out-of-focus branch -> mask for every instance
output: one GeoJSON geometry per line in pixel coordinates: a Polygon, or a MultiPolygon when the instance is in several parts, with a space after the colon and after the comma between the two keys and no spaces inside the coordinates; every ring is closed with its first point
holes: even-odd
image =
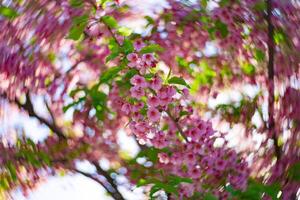
{"type": "MultiPolygon", "coordinates": [[[[26,101],[25,103],[21,103],[18,99],[12,100],[8,99],[7,96],[2,94],[1,97],[2,97],[8,100],[9,102],[14,103],[21,109],[25,110],[31,118],[32,117],[38,119],[41,123],[45,125],[56,134],[59,138],[63,140],[67,140],[68,138],[64,135],[62,130],[53,123],[50,122],[36,113],[33,106],[29,93],[27,93],[26,96],[26,101]]],[[[114,181],[107,172],[102,169],[98,164],[97,162],[93,162],[92,164],[96,167],[97,171],[97,173],[105,178],[109,184],[110,184],[111,188],[109,188],[106,186],[100,181],[91,175],[87,173],[82,172],[78,170],[73,170],[94,180],[102,185],[107,191],[107,192],[111,194],[114,199],[119,200],[125,200],[120,192],[118,191],[117,186],[114,182],[114,181]]],[[[65,162],[65,160],[57,161],[57,160],[53,162],[65,162]]],[[[53,114],[52,117],[54,118],[53,114]]]]}
{"type": "Polygon", "coordinates": [[[54,124],[49,122],[48,120],[38,115],[35,111],[29,93],[26,94],[26,99],[25,103],[21,103],[18,99],[11,100],[5,97],[7,96],[5,95],[0,95],[4,98],[6,98],[9,102],[14,103],[21,109],[25,110],[31,118],[32,117],[33,117],[39,120],[42,124],[46,125],[49,129],[55,133],[58,137],[62,139],[66,139],[66,137],[63,133],[61,129],[54,124]]]}
{"type": "Polygon", "coordinates": [[[108,186],[98,179],[91,174],[81,171],[77,169],[73,169],[74,171],[78,173],[95,181],[101,185],[114,199],[119,200],[124,200],[124,199],[121,194],[121,196],[119,196],[119,194],[111,190],[112,189],[108,187],[108,186]]]}
{"type": "Polygon", "coordinates": [[[119,192],[116,184],[114,180],[110,175],[109,173],[102,169],[97,161],[93,161],[92,163],[95,167],[97,172],[98,173],[104,176],[109,184],[110,184],[113,189],[114,190],[109,192],[114,194],[112,196],[117,200],[125,200],[121,193],[119,192]]]}
{"type": "Polygon", "coordinates": [[[56,127],[56,121],[53,113],[46,99],[44,99],[44,102],[49,114],[50,114],[52,122],[56,127]]]}
{"type": "Polygon", "coordinates": [[[76,68],[79,64],[88,60],[91,59],[90,56],[88,56],[84,58],[79,60],[68,69],[68,70],[64,73],[68,75],[69,74],[75,69],[76,69],[76,68]]]}
{"type": "Polygon", "coordinates": [[[269,135],[272,136],[273,142],[274,142],[275,154],[277,158],[277,160],[279,160],[281,156],[281,150],[278,144],[278,139],[276,133],[274,115],[274,63],[275,50],[274,35],[274,27],[272,23],[272,0],[267,0],[266,5],[267,3],[267,14],[266,18],[268,26],[268,95],[269,93],[268,100],[268,123],[269,135]]]}

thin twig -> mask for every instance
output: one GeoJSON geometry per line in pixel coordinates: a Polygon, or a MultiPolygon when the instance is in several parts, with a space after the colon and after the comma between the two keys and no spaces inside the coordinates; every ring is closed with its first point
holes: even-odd
{"type": "Polygon", "coordinates": [[[167,113],[169,117],[174,123],[181,135],[187,143],[187,140],[188,142],[187,138],[184,133],[181,127],[178,122],[178,120],[174,118],[171,114],[169,110],[164,111],[167,113]]]}
{"type": "Polygon", "coordinates": [[[48,112],[49,113],[53,124],[56,126],[56,121],[53,113],[46,99],[47,98],[44,98],[44,102],[48,112]]]}
{"type": "Polygon", "coordinates": [[[75,69],[76,69],[77,66],[82,62],[89,60],[91,58],[88,56],[78,61],[69,68],[69,69],[64,73],[68,75],[69,74],[75,69]]]}

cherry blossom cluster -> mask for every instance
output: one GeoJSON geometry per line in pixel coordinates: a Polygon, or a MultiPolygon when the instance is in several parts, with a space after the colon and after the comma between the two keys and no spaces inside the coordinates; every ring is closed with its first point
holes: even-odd
{"type": "MultiPolygon", "coordinates": [[[[210,122],[204,121],[197,115],[189,104],[189,90],[185,87],[179,88],[170,84],[166,84],[162,77],[157,73],[150,78],[145,78],[146,74],[151,72],[148,70],[154,68],[156,60],[153,54],[143,54],[139,53],[139,49],[135,47],[136,52],[127,55],[128,63],[128,68],[134,68],[139,71],[130,80],[131,87],[129,91],[130,96],[120,97],[118,86],[114,86],[110,94],[113,104],[130,120],[128,125],[130,133],[134,134],[141,144],[151,144],[156,148],[161,149],[165,148],[169,149],[171,153],[159,153],[159,162],[156,167],[164,169],[167,173],[184,177],[189,177],[193,179],[193,184],[183,184],[180,190],[181,197],[191,197],[196,191],[201,192],[215,191],[216,195],[225,199],[228,194],[220,189],[224,184],[229,183],[237,189],[243,190],[246,188],[249,174],[249,170],[245,161],[241,160],[236,152],[231,149],[227,149],[225,144],[219,147],[215,147],[214,144],[217,138],[210,122]],[[205,189],[205,184],[213,188],[205,189]],[[162,127],[168,127],[166,130],[162,127]]],[[[225,141],[224,137],[221,138],[225,141]]]]}

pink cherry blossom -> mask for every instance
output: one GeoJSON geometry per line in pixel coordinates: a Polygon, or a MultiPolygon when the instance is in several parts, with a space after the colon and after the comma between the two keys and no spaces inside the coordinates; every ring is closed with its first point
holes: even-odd
{"type": "Polygon", "coordinates": [[[149,86],[150,88],[156,91],[158,91],[162,86],[162,79],[160,77],[156,76],[150,81],[149,86]]]}
{"type": "Polygon", "coordinates": [[[156,108],[150,107],[147,112],[147,115],[150,121],[154,122],[158,122],[160,119],[160,115],[161,115],[160,113],[156,108]]]}
{"type": "Polygon", "coordinates": [[[155,60],[154,56],[152,54],[148,53],[149,54],[143,54],[142,59],[143,63],[144,61],[146,65],[151,66],[152,66],[152,64],[155,60]]]}
{"type": "Polygon", "coordinates": [[[139,75],[134,75],[130,80],[131,84],[132,84],[137,87],[146,88],[148,85],[144,77],[143,77],[139,75]]]}
{"type": "Polygon", "coordinates": [[[158,154],[159,162],[166,164],[168,164],[170,160],[169,161],[169,156],[165,153],[160,153],[158,154]]]}
{"type": "Polygon", "coordinates": [[[133,53],[131,53],[127,55],[128,62],[129,60],[128,66],[132,68],[136,68],[140,63],[141,60],[140,59],[138,55],[139,54],[133,53]]]}
{"type": "Polygon", "coordinates": [[[148,100],[148,105],[151,107],[156,107],[160,105],[160,100],[155,96],[151,96],[153,97],[149,97],[148,100]]]}
{"type": "Polygon", "coordinates": [[[190,169],[189,167],[189,172],[188,172],[190,177],[194,178],[195,179],[199,178],[201,175],[201,170],[199,168],[195,167],[191,167],[190,169]]]}
{"type": "Polygon", "coordinates": [[[131,88],[130,91],[132,97],[137,99],[141,99],[145,94],[145,93],[144,89],[138,86],[135,86],[131,88]]]}
{"type": "Polygon", "coordinates": [[[121,109],[127,116],[131,111],[131,105],[128,103],[124,103],[121,109]]]}
{"type": "Polygon", "coordinates": [[[134,48],[138,51],[140,51],[144,46],[145,48],[145,45],[143,41],[141,40],[136,40],[134,43],[134,48]]]}

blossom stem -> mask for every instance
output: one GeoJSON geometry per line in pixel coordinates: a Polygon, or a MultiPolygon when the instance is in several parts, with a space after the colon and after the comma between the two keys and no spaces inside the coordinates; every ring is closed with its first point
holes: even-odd
{"type": "Polygon", "coordinates": [[[169,110],[167,110],[165,111],[171,120],[172,120],[179,132],[186,142],[188,141],[187,138],[184,133],[181,127],[178,122],[178,120],[173,117],[169,110]]]}

